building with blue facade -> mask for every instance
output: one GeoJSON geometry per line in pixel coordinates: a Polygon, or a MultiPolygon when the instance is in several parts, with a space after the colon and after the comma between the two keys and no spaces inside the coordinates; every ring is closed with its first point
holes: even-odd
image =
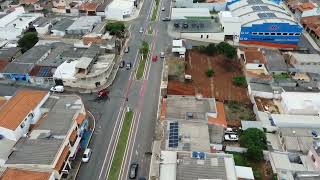
{"type": "Polygon", "coordinates": [[[239,42],[243,44],[253,44],[283,48],[295,48],[298,44],[303,30],[299,23],[284,9],[278,1],[270,0],[235,0],[228,2],[227,9],[231,12],[232,16],[238,18],[241,24],[241,27],[239,37],[239,42]]]}

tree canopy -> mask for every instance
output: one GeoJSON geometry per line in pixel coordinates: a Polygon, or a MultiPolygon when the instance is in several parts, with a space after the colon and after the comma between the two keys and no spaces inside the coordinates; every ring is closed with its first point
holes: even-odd
{"type": "Polygon", "coordinates": [[[248,149],[246,153],[246,154],[249,159],[259,161],[263,159],[263,150],[266,149],[267,149],[266,141],[266,137],[263,131],[260,130],[256,128],[249,128],[244,131],[243,132],[240,137],[240,141],[239,141],[241,146],[246,148],[248,149]]]}
{"type": "Polygon", "coordinates": [[[19,39],[18,44],[18,48],[19,46],[22,50],[22,52],[25,52],[34,46],[38,41],[39,40],[36,32],[28,32],[24,34],[23,37],[19,39]]]}
{"type": "Polygon", "coordinates": [[[228,58],[235,58],[237,53],[236,52],[236,48],[235,48],[229,44],[225,42],[220,42],[220,43],[216,45],[212,43],[211,43],[206,46],[200,46],[199,49],[200,52],[209,55],[207,56],[212,56],[217,54],[221,54],[228,58]]]}
{"type": "Polygon", "coordinates": [[[106,31],[109,31],[111,35],[115,35],[119,37],[123,37],[122,36],[125,30],[125,27],[124,23],[120,22],[111,22],[113,23],[108,23],[106,26],[106,31]]]}
{"type": "Polygon", "coordinates": [[[144,42],[143,40],[142,45],[140,49],[140,53],[145,57],[143,58],[146,58],[149,52],[149,45],[145,40],[144,42]]]}
{"type": "Polygon", "coordinates": [[[242,76],[237,76],[233,77],[232,81],[234,85],[239,86],[241,86],[246,87],[247,85],[247,83],[245,77],[241,75],[242,76]]]}

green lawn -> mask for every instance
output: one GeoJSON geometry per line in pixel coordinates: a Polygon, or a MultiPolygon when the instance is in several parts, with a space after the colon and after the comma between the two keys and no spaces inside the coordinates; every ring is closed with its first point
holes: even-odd
{"type": "Polygon", "coordinates": [[[137,71],[136,74],[136,78],[137,80],[141,80],[141,79],[143,76],[146,63],[147,59],[146,61],[146,58],[141,58],[139,62],[139,66],[137,71]]]}
{"type": "Polygon", "coordinates": [[[157,16],[157,14],[159,6],[160,0],[154,0],[156,1],[156,5],[154,6],[151,20],[154,21],[156,20],[157,16]]]}
{"type": "Polygon", "coordinates": [[[110,180],[118,180],[119,173],[122,163],[123,158],[127,143],[128,138],[133,116],[133,112],[131,110],[130,112],[126,112],[125,118],[123,124],[117,146],[116,151],[114,155],[110,171],[109,175],[107,179],[110,180]]]}

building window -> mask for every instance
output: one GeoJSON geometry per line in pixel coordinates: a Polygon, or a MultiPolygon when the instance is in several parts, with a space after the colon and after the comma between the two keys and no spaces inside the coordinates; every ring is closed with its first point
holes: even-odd
{"type": "Polygon", "coordinates": [[[281,35],[281,33],[277,33],[277,35],[281,35]]]}
{"type": "Polygon", "coordinates": [[[275,33],[271,33],[271,35],[275,35],[275,33]]]}
{"type": "Polygon", "coordinates": [[[315,159],[313,155],[311,155],[311,158],[314,163],[315,161],[315,159]]]}
{"type": "Polygon", "coordinates": [[[206,35],[207,40],[209,37],[209,35],[206,35]]]}
{"type": "Polygon", "coordinates": [[[263,35],[263,33],[259,33],[259,35],[263,35]]]}
{"type": "Polygon", "coordinates": [[[34,118],[34,114],[32,113],[31,113],[27,116],[32,119],[34,118]]]}
{"type": "Polygon", "coordinates": [[[257,32],[252,32],[253,35],[257,35],[257,32]]]}
{"type": "Polygon", "coordinates": [[[284,36],[288,35],[288,33],[283,33],[284,36]]]}
{"type": "Polygon", "coordinates": [[[300,36],[300,33],[295,33],[295,36],[300,36]]]}
{"type": "Polygon", "coordinates": [[[201,38],[203,38],[203,35],[201,35],[201,38]]]}
{"type": "Polygon", "coordinates": [[[293,33],[289,33],[290,36],[293,36],[295,34],[293,33]]]}
{"type": "Polygon", "coordinates": [[[266,33],[263,35],[270,35],[270,33],[266,33]]]}

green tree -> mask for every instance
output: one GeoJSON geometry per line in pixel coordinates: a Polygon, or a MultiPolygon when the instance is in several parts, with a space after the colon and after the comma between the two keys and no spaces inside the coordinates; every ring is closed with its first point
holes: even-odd
{"type": "Polygon", "coordinates": [[[265,149],[267,149],[266,141],[266,137],[264,132],[259,129],[255,128],[249,128],[244,131],[243,132],[240,137],[240,141],[239,141],[241,146],[247,148],[246,156],[250,159],[252,160],[259,161],[263,159],[263,152],[261,152],[265,149]]]}
{"type": "Polygon", "coordinates": [[[18,48],[19,46],[22,50],[22,52],[25,52],[34,46],[38,41],[39,40],[36,32],[28,32],[24,34],[23,37],[19,39],[18,44],[18,48]]]}
{"type": "Polygon", "coordinates": [[[145,40],[144,42],[143,40],[142,45],[140,49],[140,53],[144,56],[142,57],[146,58],[149,52],[149,45],[145,40]]]}
{"type": "Polygon", "coordinates": [[[232,58],[231,59],[236,57],[237,51],[236,53],[236,48],[235,48],[231,45],[225,42],[220,42],[216,47],[216,49],[217,53],[222,54],[226,57],[228,58],[232,58]]]}
{"type": "Polygon", "coordinates": [[[105,28],[107,32],[108,31],[109,31],[111,35],[116,35],[118,37],[123,37],[123,35],[125,31],[125,27],[124,23],[120,22],[114,22],[112,23],[108,23],[105,28]]]}
{"type": "Polygon", "coordinates": [[[232,81],[234,85],[239,86],[241,86],[246,87],[247,85],[245,77],[241,75],[242,76],[237,76],[233,77],[232,81]]]}
{"type": "Polygon", "coordinates": [[[212,77],[214,74],[215,73],[213,69],[212,68],[208,68],[210,69],[207,69],[206,73],[207,77],[212,77]]]}

